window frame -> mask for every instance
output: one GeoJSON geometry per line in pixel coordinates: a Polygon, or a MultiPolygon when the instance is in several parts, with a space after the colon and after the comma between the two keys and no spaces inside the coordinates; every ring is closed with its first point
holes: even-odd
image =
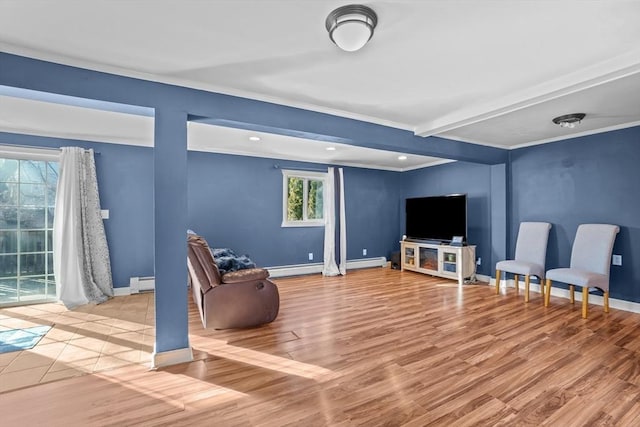
{"type": "Polygon", "coordinates": [[[309,180],[322,182],[323,190],[322,194],[323,200],[323,207],[325,202],[324,198],[327,179],[327,173],[306,171],[292,170],[282,169],[283,176],[282,183],[282,220],[281,227],[321,227],[325,226],[324,209],[323,210],[323,219],[307,219],[307,208],[308,186],[309,180]],[[289,178],[296,178],[303,179],[303,219],[298,221],[292,221],[287,219],[288,205],[288,184],[289,178]]]}
{"type": "MultiPolygon", "coordinates": [[[[53,201],[47,199],[48,193],[45,188],[45,226],[41,229],[24,229],[18,224],[16,229],[17,233],[16,240],[16,273],[15,278],[18,282],[16,288],[16,301],[7,302],[0,302],[0,307],[27,305],[44,302],[51,302],[56,300],[56,288],[52,264],[50,258],[53,248],[48,246],[50,232],[52,232],[53,224],[49,224],[47,211],[53,201]],[[41,299],[32,299],[20,294],[22,280],[32,277],[38,279],[41,275],[45,277],[45,297],[41,299]],[[22,245],[23,232],[44,231],[44,251],[22,250],[22,245]],[[30,272],[23,273],[22,262],[23,257],[28,256],[34,257],[40,255],[44,257],[45,269],[44,274],[34,274],[30,272]],[[53,278],[53,282],[49,282],[53,278]]],[[[11,160],[57,163],[59,168],[60,158],[60,149],[56,148],[0,145],[0,158],[11,160]]],[[[16,208],[23,207],[19,198],[16,208]]],[[[19,179],[16,184],[21,185],[23,180],[19,179]]],[[[2,253],[10,256],[15,254],[11,253],[2,253]]],[[[7,279],[12,279],[12,276],[6,276],[7,279]]]]}

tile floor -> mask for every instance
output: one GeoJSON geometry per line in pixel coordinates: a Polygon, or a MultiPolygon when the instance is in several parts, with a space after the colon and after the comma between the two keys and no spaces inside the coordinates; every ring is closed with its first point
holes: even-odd
{"type": "Polygon", "coordinates": [[[62,304],[52,303],[6,308],[0,309],[0,330],[4,330],[44,325],[54,325],[33,349],[0,354],[0,393],[33,385],[134,364],[149,365],[155,338],[155,317],[153,292],[129,296],[114,298],[100,305],[89,305],[67,310],[62,304]]]}

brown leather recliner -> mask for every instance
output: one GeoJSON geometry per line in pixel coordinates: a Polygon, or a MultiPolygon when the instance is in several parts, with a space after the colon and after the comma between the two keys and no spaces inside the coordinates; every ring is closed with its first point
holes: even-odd
{"type": "Polygon", "coordinates": [[[276,319],[279,309],[279,295],[277,286],[268,279],[269,273],[266,269],[256,268],[234,271],[221,275],[215,263],[213,256],[205,239],[200,236],[192,234],[188,236],[188,270],[194,301],[199,309],[204,328],[225,329],[251,327],[271,322],[276,319]]]}

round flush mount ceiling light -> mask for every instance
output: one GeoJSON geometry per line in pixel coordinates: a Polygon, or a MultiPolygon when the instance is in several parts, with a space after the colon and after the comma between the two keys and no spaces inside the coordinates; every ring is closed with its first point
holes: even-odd
{"type": "Polygon", "coordinates": [[[330,146],[325,148],[327,149],[325,150],[330,151],[335,151],[336,149],[336,147],[330,146]]]}
{"type": "Polygon", "coordinates": [[[257,136],[251,136],[250,135],[249,140],[252,141],[256,142],[261,140],[261,138],[257,136]]]}
{"type": "Polygon", "coordinates": [[[353,4],[340,7],[332,11],[327,17],[325,23],[330,39],[339,47],[345,51],[352,52],[360,49],[372,38],[377,22],[377,15],[370,7],[353,4]]]}
{"type": "Polygon", "coordinates": [[[407,156],[405,155],[400,155],[399,157],[398,155],[398,160],[405,161],[403,160],[407,160],[407,156]]]}
{"type": "Polygon", "coordinates": [[[574,128],[578,124],[585,118],[586,114],[582,113],[573,113],[571,114],[564,115],[554,118],[552,121],[562,127],[569,128],[574,128]]]}

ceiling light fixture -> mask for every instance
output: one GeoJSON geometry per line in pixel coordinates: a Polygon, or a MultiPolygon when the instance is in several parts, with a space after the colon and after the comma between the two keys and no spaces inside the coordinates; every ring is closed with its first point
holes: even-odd
{"type": "Polygon", "coordinates": [[[325,148],[327,149],[325,150],[330,151],[335,151],[336,149],[335,147],[331,146],[325,148]]]}
{"type": "Polygon", "coordinates": [[[398,155],[398,160],[404,161],[402,160],[407,160],[407,156],[405,155],[400,155],[399,157],[398,155]]]}
{"type": "Polygon", "coordinates": [[[574,128],[578,124],[585,118],[586,114],[582,113],[573,113],[571,114],[563,115],[552,119],[553,123],[557,124],[565,128],[574,128]]]}
{"type": "Polygon", "coordinates": [[[249,139],[251,141],[260,141],[261,139],[260,137],[256,136],[250,136],[249,139]]]}
{"type": "Polygon", "coordinates": [[[339,47],[344,51],[351,52],[361,49],[372,37],[377,23],[377,15],[370,7],[353,4],[340,7],[332,11],[327,17],[325,23],[330,39],[339,47]]]}

